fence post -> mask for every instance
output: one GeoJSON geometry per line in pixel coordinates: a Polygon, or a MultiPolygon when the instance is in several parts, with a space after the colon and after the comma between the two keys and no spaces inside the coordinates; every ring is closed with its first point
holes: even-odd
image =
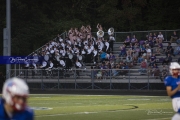
{"type": "Polygon", "coordinates": [[[76,68],[75,70],[75,74],[74,72],[75,76],[74,74],[75,78],[75,90],[77,85],[76,80],[76,68]]]}
{"type": "Polygon", "coordinates": [[[149,73],[148,75],[148,91],[149,89],[149,73]]]}
{"type": "Polygon", "coordinates": [[[14,68],[15,72],[14,70],[15,74],[14,77],[16,77],[16,64],[15,64],[14,68]]]}
{"type": "Polygon", "coordinates": [[[59,77],[60,79],[59,72],[59,67],[58,70],[58,91],[59,89],[59,77]]]}
{"type": "Polygon", "coordinates": [[[111,74],[111,70],[109,68],[110,74],[110,89],[112,89],[112,79],[111,74]]]}
{"type": "Polygon", "coordinates": [[[94,89],[94,69],[92,70],[91,68],[91,77],[92,85],[92,89],[94,89]]]}
{"type": "Polygon", "coordinates": [[[130,69],[128,70],[129,80],[128,88],[130,91],[130,77],[129,72],[130,74],[130,69]]]}
{"type": "Polygon", "coordinates": [[[41,70],[41,90],[43,90],[43,76],[42,73],[43,75],[43,70],[41,70]]]}
{"type": "Polygon", "coordinates": [[[167,42],[167,31],[165,29],[165,38],[167,42]]]}

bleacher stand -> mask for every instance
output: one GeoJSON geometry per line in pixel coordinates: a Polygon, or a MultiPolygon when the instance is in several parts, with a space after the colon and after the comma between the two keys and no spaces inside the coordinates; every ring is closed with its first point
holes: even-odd
{"type": "MultiPolygon", "coordinates": [[[[124,76],[133,74],[128,72],[128,69],[137,69],[136,76],[139,73],[148,76],[148,75],[157,78],[158,76],[162,80],[167,74],[163,66],[163,70],[161,66],[165,64],[168,65],[172,61],[176,61],[180,62],[180,46],[173,42],[180,43],[178,38],[179,38],[175,31],[167,42],[161,32],[157,35],[157,33],[150,33],[146,35],[145,40],[138,40],[135,35],[129,35],[121,41],[125,42],[118,43],[114,42],[115,40],[113,35],[109,35],[107,38],[101,37],[95,37],[91,32],[91,26],[87,25],[80,28],[71,28],[68,33],[64,40],[58,33],[57,37],[42,47],[41,51],[37,51],[33,54],[35,55],[43,57],[44,59],[32,64],[37,67],[33,68],[36,69],[40,68],[43,69],[48,69],[48,71],[52,71],[54,69],[60,69],[67,72],[73,69],[78,69],[83,67],[86,68],[91,67],[91,69],[101,69],[90,73],[91,78],[94,77],[98,79],[107,78],[110,76],[115,77],[123,75],[124,76]],[[174,46],[178,47],[174,50],[174,46]],[[174,59],[176,55],[178,58],[174,59]],[[168,47],[165,49],[166,45],[168,47]],[[116,43],[116,48],[115,45],[114,43],[116,43]],[[173,46],[170,45],[173,44],[173,46]]],[[[80,71],[76,71],[76,73],[80,78],[82,73],[80,71]]],[[[103,30],[102,26],[98,24],[98,30],[103,30]]],[[[51,72],[47,74],[53,75],[53,73],[51,72]]],[[[26,72],[23,76],[27,76],[26,72]]],[[[28,69],[28,64],[25,68],[28,69]]]]}

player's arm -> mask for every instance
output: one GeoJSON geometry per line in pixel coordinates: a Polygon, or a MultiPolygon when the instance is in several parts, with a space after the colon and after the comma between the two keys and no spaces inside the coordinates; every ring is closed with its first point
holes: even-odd
{"type": "Polygon", "coordinates": [[[168,96],[170,96],[170,97],[174,95],[179,89],[180,91],[180,85],[177,86],[179,87],[176,87],[173,91],[171,86],[167,86],[166,89],[168,96]]]}

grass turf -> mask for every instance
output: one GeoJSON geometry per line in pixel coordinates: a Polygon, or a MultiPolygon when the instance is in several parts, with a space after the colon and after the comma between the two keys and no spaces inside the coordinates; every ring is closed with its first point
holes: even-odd
{"type": "Polygon", "coordinates": [[[35,110],[35,119],[38,120],[101,120],[99,119],[106,120],[160,120],[169,120],[174,114],[171,104],[171,100],[169,97],[165,96],[130,96],[110,95],[31,95],[29,101],[28,105],[39,110],[35,110]],[[50,109],[45,109],[48,108],[50,109]]]}

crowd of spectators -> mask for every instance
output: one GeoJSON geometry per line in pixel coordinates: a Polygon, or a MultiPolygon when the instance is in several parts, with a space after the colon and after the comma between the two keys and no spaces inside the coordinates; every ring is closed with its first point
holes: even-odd
{"type": "MultiPolygon", "coordinates": [[[[157,33],[149,33],[144,40],[138,40],[134,34],[132,37],[132,38],[128,35],[124,41],[124,45],[120,46],[119,58],[122,59],[126,58],[124,61],[129,67],[130,68],[137,64],[135,63],[139,63],[140,67],[139,72],[141,74],[148,74],[149,76],[153,76],[157,79],[160,75],[161,81],[163,77],[169,73],[167,72],[163,72],[168,69],[167,66],[171,61],[172,63],[173,57],[174,57],[180,54],[180,39],[178,39],[178,37],[176,33],[176,31],[175,30],[169,40],[166,41],[167,45],[168,43],[167,47],[163,46],[162,42],[166,40],[165,39],[162,33],[160,31],[158,35],[155,34],[157,33]],[[174,47],[170,45],[173,43],[177,43],[178,46],[176,48],[172,48],[174,47]],[[166,57],[161,57],[157,58],[157,56],[164,56],[166,57]],[[161,66],[163,66],[163,69],[160,69],[161,66]],[[159,63],[159,67],[158,65],[157,63],[159,63]]],[[[179,57],[178,62],[180,62],[180,58],[179,57]]]]}
{"type": "MultiPolygon", "coordinates": [[[[107,76],[111,76],[114,77],[120,75],[124,76],[128,73],[128,69],[132,68],[138,65],[140,66],[139,73],[142,74],[147,74],[150,76],[154,76],[157,78],[159,75],[161,79],[169,73],[163,72],[163,71],[172,60],[172,58],[180,54],[180,40],[177,35],[175,30],[169,40],[167,47],[164,47],[162,43],[166,40],[161,32],[157,33],[159,34],[153,33],[149,33],[144,39],[138,40],[134,34],[133,36],[127,35],[127,36],[123,43],[119,48],[119,52],[117,56],[115,55],[113,50],[113,46],[115,39],[113,35],[109,35],[106,39],[105,37],[93,36],[91,32],[91,26],[87,25],[80,28],[71,28],[68,33],[64,40],[59,34],[54,40],[52,40],[43,47],[42,50],[37,53],[34,53],[34,56],[42,56],[45,58],[39,62],[40,64],[33,63],[32,65],[34,68],[49,69],[60,67],[64,69],[68,70],[74,67],[79,68],[85,68],[85,63],[89,63],[94,64],[90,69],[94,69],[92,73],[91,77],[98,79],[101,79],[107,76]],[[171,42],[175,42],[179,45],[175,48],[171,46],[171,42]],[[163,69],[160,68],[157,63],[163,64],[163,69]],[[167,57],[163,57],[157,58],[157,56],[165,56],[167,57]]],[[[102,26],[98,23],[97,28],[99,30],[103,30],[102,26]]],[[[27,68],[31,66],[28,64],[24,67],[27,68]]],[[[180,62],[180,57],[177,61],[180,62]]],[[[79,75],[79,72],[76,73],[79,75]]]]}

